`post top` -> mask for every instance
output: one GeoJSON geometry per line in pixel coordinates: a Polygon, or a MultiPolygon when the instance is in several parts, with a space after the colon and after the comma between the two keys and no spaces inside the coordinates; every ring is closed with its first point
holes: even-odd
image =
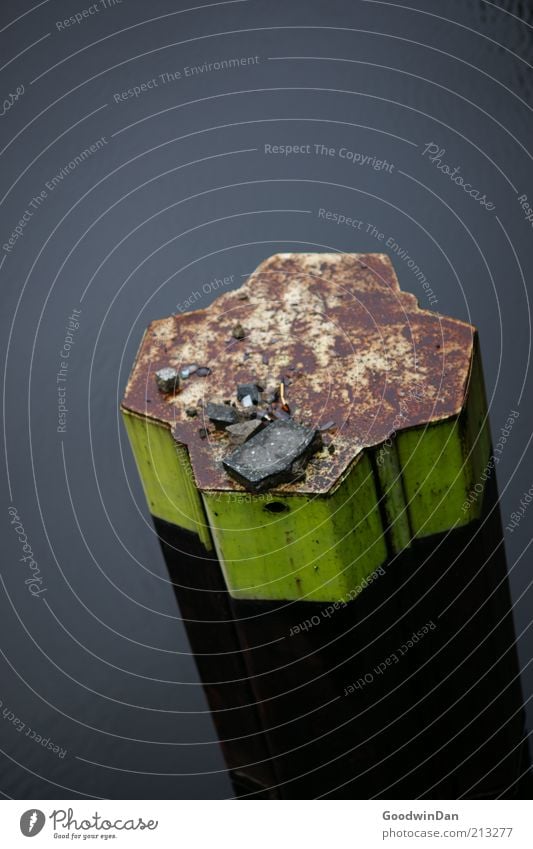
{"type": "Polygon", "coordinates": [[[284,396],[294,422],[322,430],[323,446],[309,461],[304,479],[276,486],[273,491],[285,494],[324,494],[335,487],[363,450],[380,444],[398,431],[435,422],[457,415],[465,403],[472,358],[475,330],[471,325],[420,308],[414,295],[401,291],[389,257],[384,254],[291,253],[274,255],[262,263],[241,288],[223,293],[209,307],[152,322],[145,334],[128,383],[122,405],[125,410],[169,426],[177,442],[187,446],[197,486],[202,490],[242,490],[223,468],[222,460],[231,450],[227,433],[214,427],[205,414],[206,403],[231,401],[246,414],[237,396],[237,384],[260,384],[264,397],[284,383],[284,396]],[[159,391],[154,372],[167,367],[184,370],[190,365],[200,367],[180,381],[180,391],[167,394],[159,391]]]}

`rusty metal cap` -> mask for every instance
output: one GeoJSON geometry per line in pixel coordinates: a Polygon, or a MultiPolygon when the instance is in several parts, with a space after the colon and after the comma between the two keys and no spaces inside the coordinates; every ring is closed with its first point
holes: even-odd
{"type": "Polygon", "coordinates": [[[333,489],[365,448],[376,446],[400,430],[436,422],[458,414],[465,403],[475,332],[471,325],[420,308],[414,295],[401,291],[389,257],[383,254],[276,254],[263,262],[240,289],[224,293],[206,308],[152,322],[144,336],[123,400],[124,409],[169,425],[177,442],[187,446],[198,487],[203,490],[232,490],[241,488],[223,468],[222,459],[228,451],[228,436],[212,431],[207,418],[208,439],[199,439],[198,418],[192,421],[185,410],[236,398],[236,384],[261,383],[267,397],[271,388],[282,384],[286,403],[295,422],[317,430],[327,421],[334,451],[328,443],[310,459],[304,479],[276,486],[278,493],[324,494],[333,489]],[[197,371],[181,382],[180,394],[165,395],[158,391],[153,373],[166,366],[178,369],[192,361],[204,367],[199,377],[197,371]],[[235,339],[234,326],[241,325],[245,337],[235,339]]]}

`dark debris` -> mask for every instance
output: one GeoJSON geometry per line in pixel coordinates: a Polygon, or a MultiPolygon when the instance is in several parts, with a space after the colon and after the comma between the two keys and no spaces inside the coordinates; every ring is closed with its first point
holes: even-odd
{"type": "Polygon", "coordinates": [[[155,378],[159,390],[164,393],[171,393],[179,391],[179,375],[177,369],[170,367],[165,367],[155,372],[155,378]]]}
{"type": "Polygon", "coordinates": [[[228,474],[252,492],[259,492],[284,482],[291,481],[302,477],[309,458],[323,445],[319,431],[288,421],[275,421],[265,427],[232,452],[222,462],[228,474]]]}
{"type": "Polygon", "coordinates": [[[239,416],[236,410],[231,406],[224,404],[208,402],[206,405],[205,410],[206,416],[219,428],[224,428],[229,425],[236,424],[239,420],[239,416]]]}

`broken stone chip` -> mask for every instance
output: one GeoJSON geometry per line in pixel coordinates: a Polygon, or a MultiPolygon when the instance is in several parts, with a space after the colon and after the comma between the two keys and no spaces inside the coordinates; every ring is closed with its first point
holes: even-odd
{"type": "Polygon", "coordinates": [[[228,474],[252,492],[259,492],[281,483],[290,481],[300,477],[311,455],[321,447],[322,440],[319,432],[314,429],[288,421],[278,420],[268,425],[224,458],[222,462],[228,474]]]}
{"type": "Polygon", "coordinates": [[[191,364],[181,368],[179,372],[179,376],[183,379],[187,379],[190,375],[194,373],[198,370],[198,366],[195,364],[191,364]]]}
{"type": "Polygon", "coordinates": [[[248,420],[244,422],[231,425],[225,428],[227,433],[228,432],[230,445],[240,445],[247,441],[261,426],[261,421],[257,420],[248,420]]]}
{"type": "Polygon", "coordinates": [[[237,384],[237,397],[245,406],[249,406],[249,404],[244,404],[244,399],[249,397],[252,404],[258,404],[261,399],[261,389],[257,384],[251,383],[247,383],[245,384],[237,384]]]}
{"type": "Polygon", "coordinates": [[[222,404],[209,402],[206,405],[205,411],[208,418],[219,428],[224,428],[229,425],[236,424],[239,420],[239,416],[235,408],[226,404],[222,404]]]}
{"type": "Polygon", "coordinates": [[[246,333],[243,327],[240,323],[237,323],[233,328],[232,332],[232,336],[236,339],[240,340],[245,338],[246,333]]]}
{"type": "Polygon", "coordinates": [[[177,392],[179,388],[179,375],[177,369],[170,367],[165,367],[155,372],[155,378],[159,390],[164,393],[168,393],[177,392]]]}

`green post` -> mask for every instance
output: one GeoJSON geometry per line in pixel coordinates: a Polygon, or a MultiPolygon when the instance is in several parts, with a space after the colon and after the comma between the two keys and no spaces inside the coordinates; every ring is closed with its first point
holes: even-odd
{"type": "MultiPolygon", "coordinates": [[[[335,762],[343,763],[349,794],[386,786],[387,774],[405,797],[428,781],[417,733],[425,721],[437,723],[440,702],[422,687],[424,665],[431,671],[458,662],[469,672],[466,679],[451,669],[452,695],[465,700],[464,723],[472,722],[482,738],[494,713],[479,721],[464,692],[473,669],[463,656],[468,642],[455,655],[448,645],[463,624],[473,640],[498,628],[503,616],[506,664],[487,678],[497,688],[516,667],[512,621],[505,589],[474,633],[463,620],[439,622],[439,581],[443,599],[462,592],[476,616],[472,585],[482,596],[496,579],[506,589],[505,559],[492,562],[493,575],[474,580],[462,552],[467,547],[478,556],[487,539],[485,513],[496,505],[484,482],[491,445],[477,332],[471,325],[421,309],[413,295],[401,291],[389,257],[383,254],[276,254],[263,262],[240,289],[223,294],[206,309],[154,321],[144,335],[123,399],[122,413],[150,509],[158,528],[172,529],[173,541],[192,537],[219,574],[229,620],[233,617],[241,667],[255,698],[254,720],[272,779],[240,769],[241,785],[256,793],[254,782],[283,797],[316,795],[336,778],[335,762]],[[308,433],[311,448],[262,488],[232,470],[235,456],[267,470],[285,429],[296,440],[308,433]],[[423,626],[429,636],[397,667],[395,647],[423,626]],[[389,705],[403,706],[407,719],[370,744],[367,736],[387,722],[389,705]],[[279,728],[296,728],[300,755],[290,755],[291,739],[279,728]],[[246,422],[247,450],[234,446],[243,432],[234,422],[246,422]],[[433,712],[419,717],[415,705],[426,700],[433,712]],[[350,702],[344,692],[359,682],[356,698],[350,702]],[[375,765],[392,757],[389,773],[375,765]],[[390,754],[397,743],[405,757],[390,754]],[[375,671],[384,663],[387,676],[375,671]]],[[[512,685],[503,699],[514,718],[496,749],[500,754],[511,741],[522,752],[521,691],[512,685]]],[[[439,793],[455,792],[480,771],[475,755],[472,770],[462,770],[456,785],[439,782],[439,793]]],[[[518,767],[511,757],[505,775],[514,776],[518,767]]],[[[208,597],[197,596],[198,611],[209,606],[208,597]]],[[[479,663],[493,660],[493,642],[479,663]]],[[[495,785],[488,780],[480,792],[490,794],[495,785]]],[[[178,554],[166,557],[177,568],[178,554]]]]}

